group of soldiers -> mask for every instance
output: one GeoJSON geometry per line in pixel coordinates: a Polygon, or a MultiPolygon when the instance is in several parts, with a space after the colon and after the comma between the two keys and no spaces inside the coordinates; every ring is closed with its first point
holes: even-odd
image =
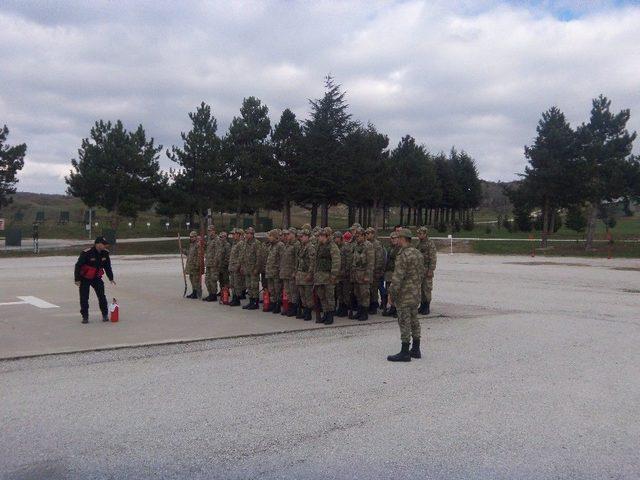
{"type": "Polygon", "coordinates": [[[214,302],[225,288],[230,292],[229,306],[239,306],[246,297],[249,301],[242,308],[248,310],[258,310],[260,301],[260,285],[270,295],[269,312],[311,321],[314,310],[323,314],[316,314],[316,323],[333,324],[335,316],[365,321],[382,308],[382,315],[397,317],[400,325],[403,350],[397,355],[387,357],[392,361],[408,361],[412,358],[420,358],[418,313],[429,315],[434,272],[436,267],[436,248],[425,227],[419,227],[417,248],[412,247],[412,232],[397,225],[390,236],[390,246],[386,250],[377,237],[375,228],[364,229],[356,222],[347,232],[334,231],[329,227],[312,229],[307,223],[299,229],[275,229],[268,232],[264,242],[257,241],[253,227],[217,233],[214,224],[208,227],[206,239],[199,241],[198,233],[192,230],[185,269],[190,278],[192,293],[186,297],[214,302]],[[201,276],[204,271],[207,296],[203,298],[201,276]],[[408,345],[413,336],[414,343],[410,351],[408,345]]]}

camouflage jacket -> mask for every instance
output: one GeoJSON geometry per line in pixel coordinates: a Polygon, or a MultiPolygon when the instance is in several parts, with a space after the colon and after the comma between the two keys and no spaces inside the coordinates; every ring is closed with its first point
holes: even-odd
{"type": "Polygon", "coordinates": [[[399,308],[404,307],[413,307],[417,306],[421,299],[421,285],[424,274],[424,260],[422,255],[415,247],[405,247],[400,249],[396,257],[395,266],[389,290],[394,305],[399,308]]]}
{"type": "Polygon", "coordinates": [[[287,243],[283,245],[283,249],[281,253],[280,259],[279,270],[279,279],[291,279],[295,276],[296,266],[296,258],[298,246],[294,243],[287,243]]]}
{"type": "Polygon", "coordinates": [[[427,238],[418,242],[417,248],[423,256],[424,260],[425,274],[429,273],[433,273],[436,268],[437,256],[437,252],[435,244],[431,239],[427,238]]]}
{"type": "Polygon", "coordinates": [[[241,272],[245,275],[255,275],[259,274],[262,268],[261,262],[262,258],[262,246],[260,242],[254,238],[253,239],[244,241],[244,246],[240,260],[241,272]]]}
{"type": "Polygon", "coordinates": [[[386,258],[386,253],[384,248],[382,244],[378,239],[374,239],[372,243],[374,251],[374,274],[373,272],[374,279],[379,279],[384,275],[386,258]]]}
{"type": "Polygon", "coordinates": [[[206,248],[205,253],[205,264],[208,270],[214,272],[219,272],[221,269],[223,251],[223,247],[221,239],[216,235],[214,237],[208,239],[206,248]]]}
{"type": "Polygon", "coordinates": [[[316,251],[309,241],[305,246],[301,244],[297,251],[296,262],[296,275],[295,280],[297,285],[313,285],[315,264],[315,257],[316,251]]]}
{"type": "Polygon", "coordinates": [[[399,247],[391,245],[388,251],[384,277],[385,281],[391,282],[393,273],[395,268],[395,263],[397,255],[399,251],[399,247]]]}
{"type": "Polygon", "coordinates": [[[279,278],[279,274],[281,258],[283,254],[285,248],[284,244],[280,241],[274,243],[270,243],[268,247],[266,260],[265,267],[265,278],[279,278]]]}
{"type": "Polygon", "coordinates": [[[352,262],[353,250],[353,243],[344,242],[340,249],[341,259],[339,278],[341,280],[350,280],[350,274],[352,262]]]}
{"type": "Polygon", "coordinates": [[[351,278],[354,283],[361,284],[371,283],[374,279],[373,275],[375,256],[373,245],[367,240],[360,244],[356,242],[353,248],[352,265],[351,272],[351,278]]]}
{"type": "Polygon", "coordinates": [[[316,250],[315,262],[314,285],[323,285],[335,283],[340,272],[341,258],[340,250],[333,241],[328,241],[327,243],[323,244],[318,243],[316,250]]]}
{"type": "Polygon", "coordinates": [[[196,241],[190,243],[185,266],[185,272],[190,275],[196,275],[201,273],[202,263],[202,259],[200,253],[200,241],[196,241]]]}
{"type": "Polygon", "coordinates": [[[240,268],[240,260],[243,254],[245,244],[244,240],[238,240],[240,241],[234,242],[230,250],[229,260],[228,264],[229,272],[234,273],[239,272],[240,268]]]}

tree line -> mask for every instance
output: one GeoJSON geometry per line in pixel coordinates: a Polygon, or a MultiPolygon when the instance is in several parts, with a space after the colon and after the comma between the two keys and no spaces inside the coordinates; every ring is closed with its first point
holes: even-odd
{"type": "Polygon", "coordinates": [[[366,124],[353,119],[341,87],[328,75],[323,98],[311,100],[309,117],[300,121],[290,109],[284,109],[275,125],[271,123],[268,107],[253,96],[244,99],[238,116],[233,118],[226,134],[219,135],[217,121],[209,105],[203,102],[190,114],[191,130],[181,133],[181,143],[166,150],[166,154],[174,165],[168,172],[161,171],[158,161],[163,148],[147,137],[142,125],[133,132],[127,132],[121,122],[98,121],[83,141],[66,180],[68,193],[81,199],[90,207],[101,206],[114,214],[115,225],[121,217],[135,217],[137,213],[154,205],[158,213],[167,216],[184,215],[202,222],[208,211],[258,216],[263,209],[282,211],[282,227],[290,226],[292,204],[309,209],[311,226],[327,226],[329,207],[345,204],[348,208],[348,222],[383,227],[391,207],[400,207],[402,223],[419,225],[426,224],[442,227],[455,223],[473,223],[473,211],[480,203],[482,192],[475,161],[466,152],[453,149],[448,153],[433,154],[409,135],[403,137],[395,148],[389,149],[389,138],[370,123],[366,124]]]}
{"type": "Polygon", "coordinates": [[[592,248],[597,221],[602,220],[608,228],[615,226],[615,208],[621,203],[630,215],[629,202],[640,200],[640,159],[631,153],[637,133],[628,131],[626,126],[630,118],[630,112],[627,108],[617,113],[611,112],[611,101],[601,94],[593,100],[589,121],[573,129],[567,121],[564,114],[555,105],[543,113],[537,127],[537,136],[533,144],[525,147],[525,156],[529,160],[521,179],[516,187],[507,188],[506,192],[513,205],[515,223],[522,230],[531,230],[532,212],[539,211],[543,243],[558,227],[563,212],[568,227],[578,230],[586,228],[586,249],[592,248]]]}

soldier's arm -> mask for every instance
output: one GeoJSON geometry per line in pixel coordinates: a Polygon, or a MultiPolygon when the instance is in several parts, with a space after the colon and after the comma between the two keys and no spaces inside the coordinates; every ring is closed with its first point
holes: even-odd
{"type": "Polygon", "coordinates": [[[310,275],[314,275],[315,274],[316,266],[316,249],[309,245],[308,248],[309,256],[310,272],[309,270],[310,275]]]}
{"type": "Polygon", "coordinates": [[[339,274],[341,266],[341,256],[340,252],[338,248],[335,244],[332,244],[331,253],[332,264],[331,269],[331,276],[334,280],[339,274]]]}
{"type": "Polygon", "coordinates": [[[431,239],[430,244],[430,258],[429,271],[432,275],[436,268],[437,258],[437,250],[434,242],[431,239]]]}
{"type": "Polygon", "coordinates": [[[367,268],[367,272],[366,274],[369,281],[373,281],[373,276],[375,265],[375,253],[373,247],[368,247],[365,252],[366,256],[367,268]]]}
{"type": "Polygon", "coordinates": [[[397,298],[399,290],[401,286],[404,279],[406,265],[405,267],[404,255],[400,254],[396,256],[395,264],[395,268],[392,276],[391,285],[389,288],[389,293],[394,299],[397,298]]]}

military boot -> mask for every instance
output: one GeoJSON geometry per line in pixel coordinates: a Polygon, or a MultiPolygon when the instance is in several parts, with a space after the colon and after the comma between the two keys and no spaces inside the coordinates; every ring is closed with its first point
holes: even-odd
{"type": "Polygon", "coordinates": [[[420,339],[415,339],[414,337],[410,352],[410,356],[413,358],[419,359],[421,358],[420,343],[420,339]]]}
{"type": "Polygon", "coordinates": [[[327,314],[325,313],[323,313],[322,316],[318,316],[318,317],[315,322],[315,323],[319,324],[321,323],[325,323],[326,318],[327,314]]]}
{"type": "Polygon", "coordinates": [[[351,310],[349,311],[348,318],[351,319],[357,319],[360,313],[360,308],[356,306],[352,306],[351,310]]]}
{"type": "Polygon", "coordinates": [[[274,305],[273,309],[270,311],[274,314],[282,313],[281,312],[281,304],[280,302],[276,302],[274,305]]]}
{"type": "Polygon", "coordinates": [[[388,317],[397,317],[397,311],[395,306],[393,305],[387,309],[383,314],[383,316],[388,317]]]}
{"type": "Polygon", "coordinates": [[[330,325],[334,323],[334,312],[332,311],[328,312],[327,313],[324,322],[325,325],[330,325]]]}
{"type": "Polygon", "coordinates": [[[237,295],[234,293],[232,297],[232,299],[229,304],[229,306],[235,307],[236,306],[240,306],[241,304],[237,295]]]}
{"type": "Polygon", "coordinates": [[[192,293],[186,296],[185,298],[194,299],[198,298],[197,297],[197,293],[196,290],[192,290],[192,293]]]}
{"type": "Polygon", "coordinates": [[[276,302],[273,302],[269,304],[269,309],[268,307],[267,312],[271,312],[273,313],[276,307],[276,302]]]}
{"type": "Polygon", "coordinates": [[[83,315],[81,323],[84,324],[90,323],[88,321],[88,317],[84,316],[83,315]]]}
{"type": "Polygon", "coordinates": [[[426,310],[426,302],[421,302],[418,310],[418,314],[424,315],[425,314],[426,314],[425,308],[426,310]]]}
{"type": "Polygon", "coordinates": [[[255,310],[259,309],[259,299],[257,298],[252,298],[254,299],[250,299],[250,301],[247,307],[247,310],[255,310]]]}
{"type": "Polygon", "coordinates": [[[371,302],[369,306],[368,313],[373,315],[377,314],[377,302],[371,302]]]}
{"type": "Polygon", "coordinates": [[[293,303],[291,303],[286,314],[287,317],[295,317],[297,312],[297,304],[293,303]]]}
{"type": "Polygon", "coordinates": [[[240,296],[239,297],[240,300],[245,300],[246,298],[246,289],[242,291],[240,296]]]}
{"type": "Polygon", "coordinates": [[[388,361],[395,362],[411,362],[411,356],[409,350],[409,342],[403,342],[401,350],[398,354],[394,355],[389,355],[387,358],[388,361]]]}
{"type": "Polygon", "coordinates": [[[428,302],[425,302],[425,309],[424,313],[425,315],[429,315],[430,313],[430,301],[426,301],[428,302]]]}
{"type": "Polygon", "coordinates": [[[103,312],[102,317],[103,317],[102,320],[103,322],[107,322],[109,321],[109,317],[108,314],[104,314],[103,312]]]}
{"type": "Polygon", "coordinates": [[[306,308],[301,305],[298,305],[297,308],[296,315],[296,319],[303,319],[305,318],[305,314],[306,308]]]}
{"type": "Polygon", "coordinates": [[[304,321],[311,321],[312,319],[312,309],[310,308],[304,308],[303,317],[304,321]]]}
{"type": "Polygon", "coordinates": [[[359,307],[359,313],[356,319],[360,321],[364,321],[368,320],[368,312],[366,308],[364,307],[359,307]]]}
{"type": "Polygon", "coordinates": [[[342,304],[339,304],[339,306],[335,313],[335,316],[340,317],[345,317],[347,314],[347,310],[346,305],[342,304]]]}

